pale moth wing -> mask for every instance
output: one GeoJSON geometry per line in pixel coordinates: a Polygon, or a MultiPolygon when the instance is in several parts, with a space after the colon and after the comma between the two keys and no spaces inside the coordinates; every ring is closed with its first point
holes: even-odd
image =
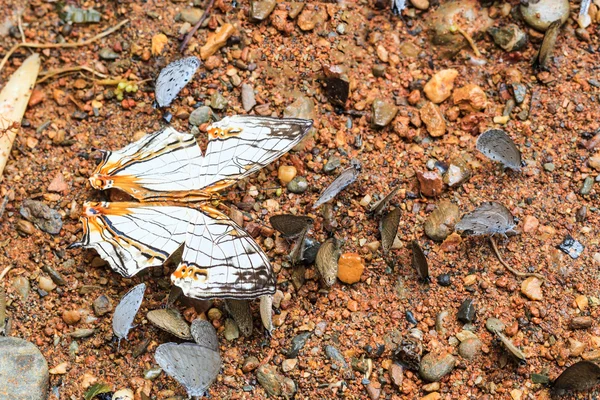
{"type": "Polygon", "coordinates": [[[479,136],[476,143],[476,148],[487,157],[494,161],[501,162],[504,166],[516,171],[520,170],[522,161],[520,152],[513,141],[507,133],[499,129],[490,129],[479,136]]]}
{"type": "Polygon", "coordinates": [[[465,234],[474,236],[483,235],[504,234],[515,231],[512,229],[516,226],[513,216],[507,208],[500,203],[494,202],[485,202],[473,211],[465,215],[455,226],[455,230],[465,234]]]}
{"type": "Polygon", "coordinates": [[[183,88],[191,79],[200,65],[200,60],[196,57],[186,57],[172,62],[162,69],[156,81],[155,88],[155,100],[159,107],[165,107],[169,106],[183,88]]]}

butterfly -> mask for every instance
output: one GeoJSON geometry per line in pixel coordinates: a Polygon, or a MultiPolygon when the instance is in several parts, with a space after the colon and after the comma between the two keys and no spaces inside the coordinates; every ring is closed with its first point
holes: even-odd
{"type": "Polygon", "coordinates": [[[155,88],[155,98],[156,104],[160,107],[165,107],[169,106],[178,94],[191,79],[200,65],[200,60],[196,57],[186,57],[172,62],[162,69],[156,81],[155,88]]]}
{"type": "Polygon", "coordinates": [[[126,339],[130,330],[133,326],[133,322],[143,300],[146,287],[145,283],[141,283],[132,288],[124,295],[115,309],[113,316],[112,327],[113,325],[113,331],[118,340],[126,339]]]}
{"type": "Polygon", "coordinates": [[[477,138],[476,147],[482,154],[494,161],[501,162],[504,166],[516,171],[520,170],[522,162],[521,154],[520,152],[511,138],[505,131],[498,129],[490,129],[483,133],[477,138]]]}
{"type": "Polygon", "coordinates": [[[477,208],[463,217],[455,226],[456,230],[465,234],[474,236],[515,233],[514,229],[516,225],[512,214],[503,204],[495,202],[484,202],[477,208]]]}
{"type": "Polygon", "coordinates": [[[209,200],[219,199],[218,192],[257,171],[278,158],[300,142],[312,125],[311,120],[245,116],[232,116],[208,126],[209,143],[204,157],[193,136],[169,127],[148,135],[118,151],[104,151],[101,161],[90,178],[91,185],[98,189],[119,188],[140,202],[85,203],[81,220],[83,227],[83,239],[70,247],[94,248],[116,272],[129,278],[145,268],[163,265],[167,259],[183,246],[181,261],[171,277],[172,283],[181,288],[185,296],[200,299],[228,298],[233,299],[249,299],[275,293],[275,278],[267,256],[251,236],[226,215],[212,206],[209,200]],[[187,207],[188,202],[200,202],[197,208],[187,207]]]}
{"type": "Polygon", "coordinates": [[[356,181],[360,173],[361,167],[360,162],[355,159],[351,161],[351,166],[342,171],[338,177],[326,188],[324,189],[319,198],[312,208],[315,209],[334,198],[347,187],[356,181]]]}

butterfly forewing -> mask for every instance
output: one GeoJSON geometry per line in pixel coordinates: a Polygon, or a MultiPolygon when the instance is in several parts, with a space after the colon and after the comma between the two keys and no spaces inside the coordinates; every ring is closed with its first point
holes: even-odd
{"type": "Polygon", "coordinates": [[[162,265],[168,257],[178,249],[185,240],[189,220],[194,210],[185,207],[165,206],[158,206],[150,203],[146,204],[123,202],[110,203],[106,202],[100,203],[84,203],[84,211],[81,218],[84,234],[81,242],[75,243],[72,247],[92,248],[117,272],[126,277],[131,277],[143,269],[162,265]]]}
{"type": "Polygon", "coordinates": [[[274,161],[299,143],[312,126],[312,121],[303,119],[287,118],[281,119],[268,117],[246,116],[238,115],[224,118],[208,127],[209,142],[204,160],[199,173],[203,180],[201,187],[210,192],[219,191],[235,182],[248,176],[274,161]]]}
{"type": "Polygon", "coordinates": [[[380,230],[383,252],[385,255],[390,250],[396,237],[398,230],[400,220],[401,216],[401,211],[398,207],[383,216],[381,219],[379,228],[380,230]]]}
{"type": "Polygon", "coordinates": [[[477,140],[476,146],[479,151],[487,157],[494,161],[500,162],[505,166],[514,170],[520,170],[522,161],[520,152],[511,138],[505,131],[498,129],[490,129],[479,136],[477,140]]]}
{"type": "Polygon", "coordinates": [[[188,57],[177,60],[169,64],[163,69],[161,71],[157,79],[155,87],[155,100],[160,107],[168,107],[183,88],[191,79],[200,65],[200,60],[196,57],[188,57]]]}
{"type": "Polygon", "coordinates": [[[505,234],[509,232],[514,232],[513,229],[516,225],[514,221],[514,218],[508,209],[500,203],[494,202],[485,202],[472,212],[465,215],[455,226],[456,230],[465,234],[475,236],[482,235],[505,234]]]}
{"type": "Polygon", "coordinates": [[[333,199],[334,197],[351,184],[356,181],[360,173],[360,166],[357,164],[353,164],[352,166],[342,171],[338,177],[322,192],[317,202],[313,205],[313,209],[317,208],[321,205],[333,199]]]}
{"type": "Polygon", "coordinates": [[[186,388],[189,396],[203,396],[212,383],[216,380],[221,366],[221,360],[219,352],[197,344],[189,343],[175,344],[177,343],[165,343],[157,347],[155,354],[155,359],[162,369],[186,388]]]}
{"type": "Polygon", "coordinates": [[[202,211],[197,211],[189,225],[181,263],[171,277],[173,283],[181,288],[186,296],[201,299],[227,298],[238,299],[250,299],[275,292],[275,279],[268,258],[257,243],[244,231],[226,216],[218,211],[207,206],[201,206],[202,211]]]}
{"type": "Polygon", "coordinates": [[[112,151],[104,151],[102,161],[97,167],[90,180],[93,187],[99,189],[117,188],[124,191],[133,197],[141,201],[152,201],[168,199],[175,197],[185,197],[189,191],[201,189],[201,177],[197,175],[202,163],[202,153],[193,135],[179,132],[172,128],[168,127],[143,137],[120,150],[112,151]]]}
{"type": "Polygon", "coordinates": [[[133,325],[133,322],[143,300],[146,286],[143,282],[128,291],[121,299],[114,312],[112,324],[114,333],[119,339],[126,339],[129,332],[133,325]]]}
{"type": "Polygon", "coordinates": [[[197,344],[217,352],[219,351],[219,345],[218,340],[215,329],[211,323],[205,320],[199,319],[195,319],[191,325],[191,334],[197,344]]]}

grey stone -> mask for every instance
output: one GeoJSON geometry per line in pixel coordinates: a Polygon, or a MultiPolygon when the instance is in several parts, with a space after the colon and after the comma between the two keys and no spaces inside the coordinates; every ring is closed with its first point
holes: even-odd
{"type": "Polygon", "coordinates": [[[247,112],[251,111],[256,104],[255,96],[253,88],[251,85],[245,83],[241,85],[241,99],[243,108],[247,112]]]}
{"type": "Polygon", "coordinates": [[[198,126],[209,121],[211,119],[212,111],[210,107],[206,106],[203,106],[196,109],[190,114],[189,119],[189,123],[193,126],[198,126]]]}
{"type": "Polygon", "coordinates": [[[27,400],[43,400],[47,398],[48,383],[49,377],[47,362],[39,350],[35,345],[20,338],[8,337],[0,337],[0,399],[27,400]]]}
{"type": "Polygon", "coordinates": [[[304,193],[307,189],[308,187],[308,183],[305,177],[296,176],[288,183],[287,188],[290,192],[298,194],[304,193]]]}
{"type": "Polygon", "coordinates": [[[419,371],[422,378],[427,381],[436,382],[452,371],[456,363],[455,357],[448,353],[437,354],[433,353],[429,353],[422,358],[419,371]]]}

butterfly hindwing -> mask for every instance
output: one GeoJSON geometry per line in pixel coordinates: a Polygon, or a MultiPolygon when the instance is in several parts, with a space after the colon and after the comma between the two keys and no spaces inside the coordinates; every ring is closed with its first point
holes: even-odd
{"type": "Polygon", "coordinates": [[[189,226],[182,257],[182,262],[171,277],[173,283],[181,288],[186,296],[201,299],[227,298],[234,299],[250,299],[275,292],[275,278],[267,256],[252,237],[225,215],[208,206],[201,206],[201,211],[197,211],[189,226]]]}
{"type": "Polygon", "coordinates": [[[109,263],[112,269],[126,277],[131,277],[143,269],[162,265],[181,245],[185,239],[190,218],[194,210],[184,207],[151,205],[146,204],[122,202],[110,203],[93,203],[89,202],[84,204],[84,210],[81,220],[83,224],[84,235],[82,241],[73,245],[75,247],[94,248],[101,257],[109,263]]]}

